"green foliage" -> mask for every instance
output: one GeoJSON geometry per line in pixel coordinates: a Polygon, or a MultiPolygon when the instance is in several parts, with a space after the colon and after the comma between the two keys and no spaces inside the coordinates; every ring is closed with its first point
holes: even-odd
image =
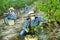
{"type": "Polygon", "coordinates": [[[2,16],[4,12],[7,12],[5,11],[9,9],[8,8],[12,7],[11,6],[17,9],[21,8],[25,6],[25,4],[29,5],[33,3],[33,2],[37,0],[2,0],[4,1],[0,0],[0,16],[2,16]]]}
{"type": "Polygon", "coordinates": [[[60,21],[60,17],[59,19],[60,15],[60,13],[59,15],[60,11],[59,8],[60,10],[60,6],[58,0],[42,0],[42,3],[38,2],[34,2],[35,6],[40,10],[44,12],[45,12],[46,17],[50,18],[51,20],[52,18],[58,20],[56,21],[60,21]],[[59,10],[58,12],[55,10],[59,10]],[[55,17],[56,15],[56,19],[55,17]],[[49,11],[49,12],[48,13],[48,11],[49,11]],[[47,13],[47,14],[46,15],[46,13],[47,13]],[[55,14],[55,15],[54,16],[54,14],[55,14]]]}
{"type": "Polygon", "coordinates": [[[45,33],[49,31],[47,27],[49,25],[42,24],[38,26],[32,26],[31,29],[32,32],[35,32],[36,35],[43,33],[44,35],[44,31],[45,29],[45,33]]]}
{"type": "Polygon", "coordinates": [[[60,22],[60,10],[57,9],[54,15],[55,15],[56,19],[56,20],[60,22]]]}
{"type": "Polygon", "coordinates": [[[46,11],[49,9],[45,6],[46,5],[38,2],[34,2],[34,3],[39,10],[47,12],[46,11]]]}

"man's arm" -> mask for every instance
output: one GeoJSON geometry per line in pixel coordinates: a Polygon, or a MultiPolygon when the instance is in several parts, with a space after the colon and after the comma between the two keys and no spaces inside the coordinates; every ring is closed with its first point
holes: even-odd
{"type": "Polygon", "coordinates": [[[40,22],[47,22],[48,20],[48,18],[42,18],[40,17],[38,18],[40,22]]]}
{"type": "Polygon", "coordinates": [[[29,22],[30,21],[26,20],[23,28],[26,32],[27,32],[30,30],[26,28],[29,26],[29,22]]]}
{"type": "Polygon", "coordinates": [[[48,18],[43,18],[39,17],[38,19],[39,19],[40,24],[42,24],[48,22],[48,18]]]}
{"type": "Polygon", "coordinates": [[[44,22],[44,19],[40,17],[38,19],[39,22],[44,22]]]}
{"type": "Polygon", "coordinates": [[[28,25],[28,20],[26,20],[23,28],[25,31],[28,25]]]}

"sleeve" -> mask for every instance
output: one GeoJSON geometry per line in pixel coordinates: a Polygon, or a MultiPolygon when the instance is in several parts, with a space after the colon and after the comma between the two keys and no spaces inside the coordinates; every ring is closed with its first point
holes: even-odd
{"type": "Polygon", "coordinates": [[[14,12],[14,17],[16,20],[17,16],[14,12]]]}
{"type": "Polygon", "coordinates": [[[26,20],[23,28],[25,31],[27,27],[29,23],[28,24],[28,20],[26,20]]]}
{"type": "Polygon", "coordinates": [[[44,19],[40,17],[38,18],[39,22],[43,22],[44,20],[44,19]]]}
{"type": "Polygon", "coordinates": [[[48,18],[44,18],[44,22],[48,22],[48,18]]]}
{"type": "Polygon", "coordinates": [[[13,19],[16,19],[17,17],[15,13],[11,13],[13,14],[11,15],[13,19]]]}
{"type": "Polygon", "coordinates": [[[41,18],[40,16],[39,21],[42,22],[47,22],[48,20],[48,18],[41,18]]]}

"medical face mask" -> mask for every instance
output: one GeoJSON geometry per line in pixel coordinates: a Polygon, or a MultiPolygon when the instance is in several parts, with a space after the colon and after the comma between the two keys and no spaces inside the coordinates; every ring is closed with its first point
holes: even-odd
{"type": "Polygon", "coordinates": [[[32,18],[31,16],[31,20],[34,20],[35,19],[34,15],[32,18]]]}

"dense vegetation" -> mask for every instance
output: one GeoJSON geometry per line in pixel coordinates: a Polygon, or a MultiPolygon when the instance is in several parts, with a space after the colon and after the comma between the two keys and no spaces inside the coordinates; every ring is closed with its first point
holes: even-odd
{"type": "MultiPolygon", "coordinates": [[[[38,2],[34,2],[34,3],[38,10],[39,10],[45,13],[46,14],[42,17],[45,18],[47,17],[48,18],[48,22],[46,23],[45,24],[45,25],[41,24],[46,27],[46,24],[47,24],[48,29],[52,32],[53,32],[53,35],[56,35],[57,27],[59,26],[60,28],[59,24],[60,26],[60,17],[59,19],[60,15],[60,5],[59,0],[43,0],[40,2],[36,1],[38,2]],[[56,28],[56,31],[53,30],[55,30],[56,28]]],[[[52,39],[55,40],[54,36],[52,39]]],[[[41,26],[40,25],[40,27],[41,27],[41,26]]]]}
{"type": "Polygon", "coordinates": [[[25,4],[29,5],[33,3],[33,2],[37,0],[2,0],[4,1],[0,0],[0,16],[2,16],[5,11],[6,13],[6,10],[10,9],[8,8],[12,6],[16,9],[18,9],[24,7],[25,4]]]}
{"type": "Polygon", "coordinates": [[[60,7],[59,0],[42,0],[42,2],[34,2],[34,3],[38,9],[44,12],[45,12],[45,17],[48,17],[52,22],[52,20],[59,21],[60,23],[60,17],[59,19],[60,15],[59,12],[60,14],[60,9],[59,11],[60,7]]]}

